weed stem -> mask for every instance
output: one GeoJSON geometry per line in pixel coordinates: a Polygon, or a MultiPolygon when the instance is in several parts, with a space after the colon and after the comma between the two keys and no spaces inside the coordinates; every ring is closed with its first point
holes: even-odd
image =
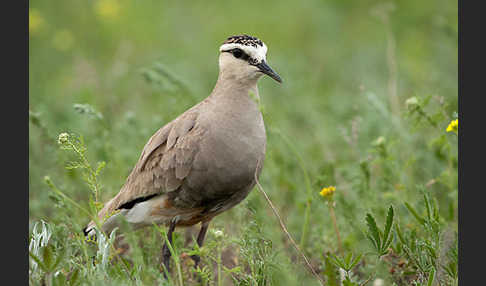
{"type": "MultiPolygon", "coordinates": [[[[308,259],[295,242],[294,240],[288,231],[278,212],[274,206],[270,199],[259,182],[258,179],[257,172],[255,172],[254,176],[256,183],[257,186],[260,191],[264,196],[271,208],[273,212],[279,221],[281,227],[284,232],[287,236],[289,240],[294,247],[304,260],[306,265],[311,272],[318,280],[320,284],[321,285],[325,285],[325,284],[321,277],[319,276],[311,265],[308,259]]],[[[259,170],[260,162],[258,159],[256,171],[257,170],[259,170]]]]}

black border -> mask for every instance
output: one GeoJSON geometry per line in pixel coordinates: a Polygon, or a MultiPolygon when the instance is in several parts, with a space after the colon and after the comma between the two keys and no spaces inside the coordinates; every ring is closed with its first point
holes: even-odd
{"type": "Polygon", "coordinates": [[[484,104],[477,102],[484,98],[485,67],[484,54],[486,47],[484,43],[484,9],[478,5],[471,5],[479,2],[463,0],[458,0],[459,47],[458,51],[459,73],[458,79],[459,83],[458,107],[459,119],[459,147],[458,177],[459,181],[458,198],[459,204],[458,208],[459,238],[459,285],[481,285],[485,283],[484,271],[484,258],[483,253],[485,237],[482,232],[484,224],[483,218],[485,217],[482,212],[485,208],[486,201],[479,197],[484,194],[485,184],[481,179],[485,177],[484,158],[484,151],[485,146],[483,136],[484,125],[486,121],[484,117],[484,104]]]}
{"type": "Polygon", "coordinates": [[[0,211],[2,235],[1,258],[3,275],[2,284],[9,285],[28,285],[28,256],[28,220],[29,216],[28,205],[29,201],[28,190],[29,171],[28,156],[28,127],[28,74],[28,13],[29,1],[7,1],[2,3],[0,26],[2,30],[1,52],[2,88],[1,120],[3,126],[1,134],[2,152],[7,158],[3,157],[2,164],[2,195],[0,211]]]}

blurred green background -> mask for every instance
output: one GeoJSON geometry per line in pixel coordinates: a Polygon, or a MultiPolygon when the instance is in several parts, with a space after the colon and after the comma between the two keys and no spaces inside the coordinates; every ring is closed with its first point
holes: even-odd
{"type": "MultiPolygon", "coordinates": [[[[403,206],[405,200],[414,205],[422,196],[415,188],[418,184],[426,185],[429,192],[438,200],[441,211],[455,224],[457,220],[457,138],[445,130],[457,110],[458,86],[458,62],[457,1],[334,1],[155,1],[100,0],[96,1],[29,1],[29,216],[31,223],[41,219],[57,224],[65,222],[65,215],[72,217],[73,229],[78,229],[89,220],[75,209],[59,209],[54,206],[43,178],[48,175],[59,188],[82,205],[88,205],[89,190],[77,171],[63,168],[71,157],[57,146],[57,134],[68,131],[83,135],[91,162],[105,161],[107,165],[101,176],[103,187],[102,202],[116,194],[136,162],[145,143],[156,130],[208,95],[216,81],[218,73],[218,48],[228,36],[245,33],[262,39],[268,47],[267,60],[284,81],[281,86],[267,77],[260,80],[259,85],[268,137],[267,155],[261,181],[297,240],[301,238],[306,205],[310,200],[309,227],[305,249],[319,265],[320,253],[336,250],[337,246],[327,206],[319,196],[321,187],[336,185],[336,213],[345,249],[366,251],[370,246],[363,239],[365,213],[369,211],[382,218],[391,203],[405,223],[410,216],[403,206]],[[405,102],[412,96],[425,103],[423,111],[431,120],[410,115],[405,102]],[[376,145],[386,144],[387,155],[376,153],[376,145]],[[75,104],[89,104],[94,112],[82,107],[74,108],[75,104]]],[[[250,219],[261,222],[264,237],[273,240],[273,253],[283,261],[289,256],[281,250],[292,252],[261,194],[255,189],[243,204],[215,219],[213,225],[236,237],[248,222],[247,208],[254,210],[250,219]]],[[[313,281],[302,265],[283,262],[282,279],[297,284],[313,281]],[[298,274],[287,273],[285,267],[292,267],[298,274]]]]}

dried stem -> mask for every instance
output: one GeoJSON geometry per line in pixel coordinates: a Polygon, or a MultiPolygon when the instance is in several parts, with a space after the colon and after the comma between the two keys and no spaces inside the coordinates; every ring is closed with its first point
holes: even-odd
{"type": "Polygon", "coordinates": [[[296,157],[299,165],[302,170],[304,176],[305,184],[307,191],[308,199],[307,197],[305,212],[304,221],[302,227],[302,233],[300,243],[300,248],[304,249],[307,237],[308,228],[311,205],[312,199],[312,190],[309,176],[307,171],[305,167],[304,161],[295,147],[289,139],[282,133],[279,131],[275,132],[281,136],[281,137],[289,147],[296,157]]]}
{"type": "MultiPolygon", "coordinates": [[[[270,199],[260,184],[258,180],[257,172],[255,172],[254,179],[255,177],[256,184],[261,193],[262,193],[270,206],[273,212],[279,221],[281,227],[284,232],[287,236],[289,240],[294,247],[304,260],[307,267],[310,271],[319,281],[320,285],[325,285],[325,284],[321,277],[319,276],[311,265],[308,259],[305,255],[300,249],[288,231],[278,212],[274,206],[270,199]]],[[[256,170],[259,170],[260,160],[257,162],[257,166],[256,170]]]]}

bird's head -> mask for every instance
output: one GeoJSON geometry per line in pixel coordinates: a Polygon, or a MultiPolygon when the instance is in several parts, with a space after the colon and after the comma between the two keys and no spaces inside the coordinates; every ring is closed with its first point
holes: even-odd
{"type": "Polygon", "coordinates": [[[243,81],[256,81],[264,74],[269,76],[281,84],[282,81],[279,75],[267,64],[266,60],[267,46],[260,40],[258,38],[246,35],[230,36],[221,46],[219,50],[220,50],[219,62],[220,72],[233,79],[243,81]]]}

